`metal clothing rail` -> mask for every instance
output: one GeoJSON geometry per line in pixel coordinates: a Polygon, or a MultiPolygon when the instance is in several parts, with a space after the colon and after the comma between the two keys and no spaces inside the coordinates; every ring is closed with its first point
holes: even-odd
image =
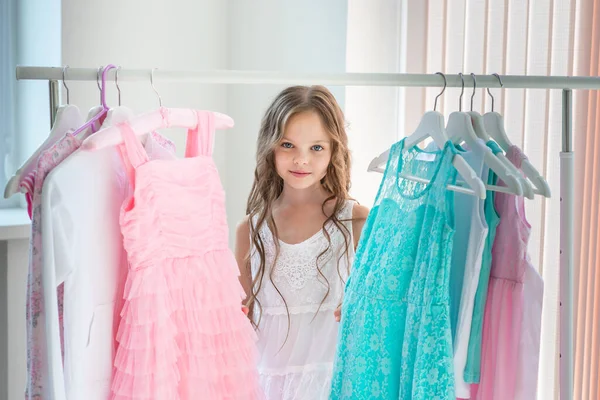
{"type": "MultiPolygon", "coordinates": [[[[431,74],[375,73],[295,73],[262,71],[232,70],[183,71],[154,69],[154,81],[190,82],[213,84],[318,84],[336,86],[390,86],[413,87],[443,87],[444,81],[439,75],[431,74]]],[[[503,88],[552,89],[600,89],[600,78],[589,77],[533,76],[502,75],[503,88]]],[[[63,67],[45,67],[17,66],[16,71],[17,80],[63,80],[63,67]]],[[[97,79],[98,70],[94,68],[73,68],[69,67],[64,69],[66,81],[93,81],[97,79]]],[[[152,69],[119,69],[118,81],[150,81],[152,69]]],[[[494,75],[476,75],[477,88],[500,88],[499,81],[494,75]]],[[[446,74],[447,87],[461,87],[462,83],[458,74],[446,74]]],[[[465,87],[472,87],[473,81],[470,75],[464,74],[465,87]]],[[[116,70],[109,70],[106,77],[114,79],[116,70]]]]}
{"type": "MultiPolygon", "coordinates": [[[[573,279],[574,257],[574,160],[572,130],[572,89],[600,90],[600,77],[530,76],[508,76],[502,76],[502,88],[553,89],[562,89],[562,145],[560,155],[560,295],[560,358],[559,362],[560,378],[560,400],[572,400],[573,392],[573,279]]],[[[155,69],[153,75],[154,81],[191,82],[210,84],[277,84],[281,85],[304,84],[318,84],[334,86],[386,86],[409,87],[444,87],[444,82],[441,76],[434,74],[341,73],[293,73],[258,71],[175,71],[155,69]]],[[[97,81],[98,68],[74,68],[17,66],[16,71],[17,80],[45,80],[49,81],[51,110],[58,102],[59,81],[63,79],[63,69],[66,81],[97,81]]],[[[120,69],[118,77],[119,81],[150,81],[152,69],[120,69]]],[[[497,88],[501,87],[497,78],[491,75],[476,75],[477,88],[497,88]]],[[[447,87],[461,87],[463,83],[457,73],[446,75],[447,87]]],[[[472,87],[473,81],[471,76],[464,75],[464,85],[472,87]]],[[[106,77],[114,79],[116,71],[111,69],[106,77]]]]}

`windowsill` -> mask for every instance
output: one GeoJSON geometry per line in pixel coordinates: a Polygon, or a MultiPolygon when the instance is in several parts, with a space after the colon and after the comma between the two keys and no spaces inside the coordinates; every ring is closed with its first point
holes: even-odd
{"type": "Polygon", "coordinates": [[[0,241],[20,239],[30,238],[31,222],[26,209],[20,208],[10,208],[8,209],[0,209],[0,241]]]}

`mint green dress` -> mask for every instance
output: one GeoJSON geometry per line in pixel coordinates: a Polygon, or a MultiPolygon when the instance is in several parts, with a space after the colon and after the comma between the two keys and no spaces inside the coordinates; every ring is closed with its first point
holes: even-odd
{"type": "Polygon", "coordinates": [[[334,368],[330,399],[380,399],[409,400],[454,399],[453,347],[450,323],[449,282],[454,231],[453,210],[454,192],[446,190],[446,185],[455,183],[457,173],[451,162],[457,151],[449,141],[443,150],[427,152],[412,147],[403,153],[404,139],[392,146],[387,165],[375,202],[363,229],[351,274],[346,287],[338,345],[334,368]],[[425,184],[402,178],[403,173],[430,180],[425,184]]]}
{"type": "MultiPolygon", "coordinates": [[[[492,260],[492,249],[496,234],[496,229],[500,221],[500,217],[496,211],[494,203],[494,191],[487,191],[484,207],[485,218],[489,229],[484,248],[482,259],[482,263],[473,311],[473,315],[469,340],[467,360],[464,372],[464,378],[466,383],[479,383],[480,379],[481,351],[483,324],[484,313],[487,296],[492,260]]],[[[503,151],[495,142],[490,141],[486,143],[495,155],[503,151]]],[[[498,179],[496,174],[490,170],[487,183],[490,185],[496,185],[498,179]]]]}

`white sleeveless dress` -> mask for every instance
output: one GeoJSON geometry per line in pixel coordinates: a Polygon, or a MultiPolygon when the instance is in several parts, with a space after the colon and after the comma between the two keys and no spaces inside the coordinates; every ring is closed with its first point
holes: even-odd
{"type": "MultiPolygon", "coordinates": [[[[350,266],[354,258],[351,217],[354,202],[348,199],[337,216],[350,232],[347,258],[345,253],[344,235],[331,221],[326,227],[331,239],[331,247],[319,262],[320,274],[317,268],[317,256],[328,247],[328,241],[321,230],[308,239],[298,244],[288,244],[280,240],[280,251],[276,265],[272,267],[276,249],[271,231],[264,223],[260,230],[266,253],[266,269],[258,297],[263,311],[255,310],[254,321],[258,323],[259,370],[261,382],[268,400],[314,400],[329,399],[332,371],[336,349],[339,323],[335,321],[333,312],[342,302],[344,285],[348,278],[350,266]]],[[[253,246],[251,254],[251,269],[253,277],[257,276],[260,263],[259,254],[253,246]]]]}

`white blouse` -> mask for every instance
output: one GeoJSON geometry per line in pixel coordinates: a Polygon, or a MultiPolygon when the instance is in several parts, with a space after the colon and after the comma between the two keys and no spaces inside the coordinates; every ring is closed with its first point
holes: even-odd
{"type": "MultiPolygon", "coordinates": [[[[44,292],[49,294],[45,303],[46,325],[46,340],[49,353],[48,365],[50,398],[56,400],[78,399],[95,400],[104,400],[109,397],[115,350],[115,340],[127,270],[127,263],[119,222],[120,208],[129,191],[129,184],[120,155],[116,147],[111,147],[96,151],[87,151],[79,149],[51,171],[44,183],[42,198],[42,215],[44,292]],[[55,287],[64,282],[63,316],[64,338],[64,362],[61,356],[60,345],[60,332],[55,287]]],[[[157,134],[148,135],[145,146],[152,158],[174,158],[174,145],[157,134]]]]}

